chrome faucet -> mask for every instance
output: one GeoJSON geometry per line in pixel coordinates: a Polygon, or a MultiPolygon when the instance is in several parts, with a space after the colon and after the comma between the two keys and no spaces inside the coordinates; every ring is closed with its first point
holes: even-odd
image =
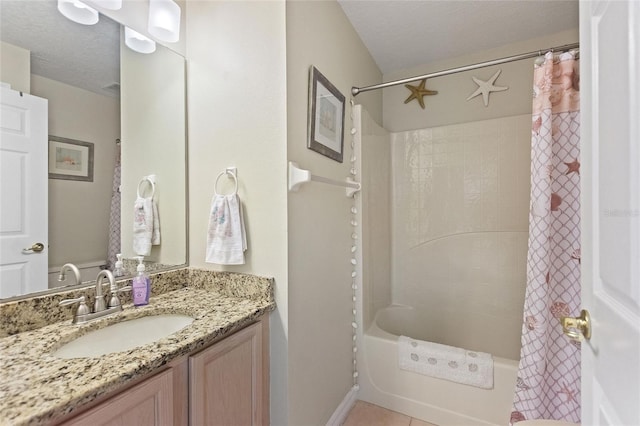
{"type": "Polygon", "coordinates": [[[59,273],[58,280],[59,281],[65,281],[66,279],[66,272],[70,270],[71,271],[73,272],[75,279],[75,284],[79,284],[81,283],[80,272],[78,268],[72,263],[68,263],[63,265],[59,273]]]}

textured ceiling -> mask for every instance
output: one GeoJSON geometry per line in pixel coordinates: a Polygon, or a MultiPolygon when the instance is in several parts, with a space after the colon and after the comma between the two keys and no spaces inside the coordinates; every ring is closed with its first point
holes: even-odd
{"type": "MultiPolygon", "coordinates": [[[[578,23],[578,0],[410,0],[338,0],[343,9],[383,73],[404,69],[438,60],[462,55],[577,27],[578,23]]],[[[102,94],[117,95],[112,87],[119,82],[119,25],[101,14],[99,24],[86,26],[69,21],[56,10],[56,0],[0,0],[0,39],[32,51],[32,73],[50,78],[102,94]]]]}
{"type": "Polygon", "coordinates": [[[446,1],[426,0],[407,1],[403,0],[337,0],[383,73],[388,73],[443,59],[450,58],[496,47],[514,42],[538,37],[578,27],[578,0],[450,0],[446,1]]]}
{"type": "Polygon", "coordinates": [[[31,50],[31,72],[35,74],[108,96],[119,96],[119,51],[120,25],[101,14],[97,25],[86,26],[70,21],[58,12],[55,0],[0,0],[0,39],[8,43],[31,50]]]}

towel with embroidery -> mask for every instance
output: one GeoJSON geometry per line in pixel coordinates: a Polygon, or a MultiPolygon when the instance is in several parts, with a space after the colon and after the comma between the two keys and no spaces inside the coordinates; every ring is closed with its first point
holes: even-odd
{"type": "Polygon", "coordinates": [[[207,237],[206,262],[224,265],[240,265],[245,263],[244,253],[247,248],[246,236],[241,202],[237,194],[229,195],[216,195],[212,198],[207,237]]]}

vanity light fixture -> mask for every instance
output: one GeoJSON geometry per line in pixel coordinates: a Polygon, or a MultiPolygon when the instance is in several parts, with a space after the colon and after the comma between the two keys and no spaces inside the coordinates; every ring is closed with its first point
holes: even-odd
{"type": "Polygon", "coordinates": [[[122,5],[122,0],[93,0],[94,3],[104,8],[112,10],[117,10],[121,9],[122,5]]]}
{"type": "Polygon", "coordinates": [[[125,27],[125,44],[131,49],[137,52],[147,54],[154,52],[156,49],[156,43],[152,40],[141,34],[133,30],[128,27],[125,27]]]}
{"type": "Polygon", "coordinates": [[[171,0],[149,0],[148,32],[153,36],[162,41],[169,42],[177,42],[179,39],[181,10],[178,4],[171,0]]]}
{"type": "Polygon", "coordinates": [[[67,18],[77,23],[85,25],[92,25],[97,23],[99,19],[99,15],[97,11],[78,0],[58,0],[57,5],[59,12],[67,18]]]}

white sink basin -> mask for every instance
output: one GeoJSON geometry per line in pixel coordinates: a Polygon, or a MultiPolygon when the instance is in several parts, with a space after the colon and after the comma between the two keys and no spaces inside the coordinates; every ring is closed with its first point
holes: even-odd
{"type": "Polygon", "coordinates": [[[132,349],[136,347],[157,341],[178,331],[195,321],[192,317],[181,315],[164,314],[164,315],[147,316],[114,324],[101,329],[90,332],[66,344],[54,352],[53,356],[66,359],[73,358],[99,357],[106,354],[120,352],[132,349]]]}

